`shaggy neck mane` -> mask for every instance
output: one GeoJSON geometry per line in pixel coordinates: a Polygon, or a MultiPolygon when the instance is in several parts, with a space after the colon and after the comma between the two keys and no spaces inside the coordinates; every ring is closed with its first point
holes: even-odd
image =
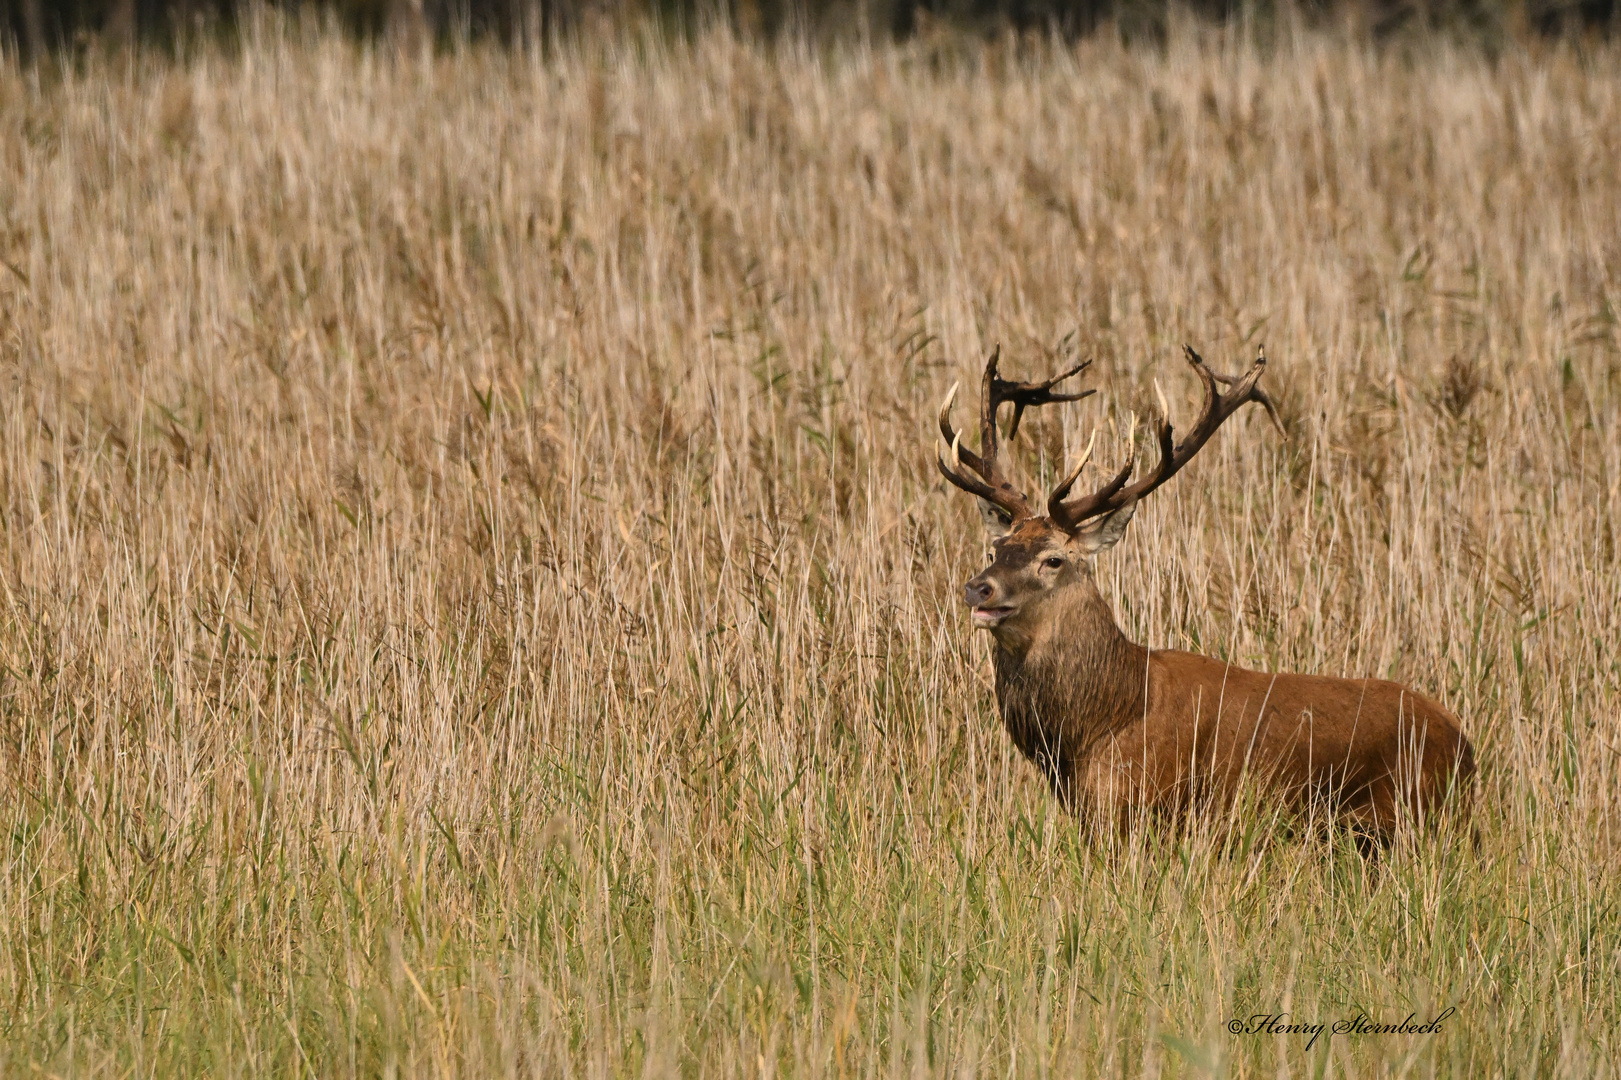
{"type": "Polygon", "coordinates": [[[1109,606],[1093,584],[1087,582],[1060,589],[994,631],[997,692],[1010,733],[1020,748],[1040,763],[1046,758],[1069,758],[1083,752],[1091,742],[1142,715],[1147,672],[1147,649],[1130,641],[1117,626],[1109,606]]]}

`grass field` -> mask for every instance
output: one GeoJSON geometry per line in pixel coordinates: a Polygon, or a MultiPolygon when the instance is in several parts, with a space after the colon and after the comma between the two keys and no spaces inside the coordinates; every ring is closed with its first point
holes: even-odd
{"type": "Polygon", "coordinates": [[[530,58],[476,48],[400,60],[309,29],[268,24],[184,62],[99,60],[44,74],[0,64],[0,1076],[219,1076],[1614,1076],[1621,1050],[1621,576],[1621,53],[1550,45],[1490,59],[1438,44],[1404,56],[1305,34],[1267,51],[1185,27],[1160,51],[929,38],[868,51],[637,36],[530,58]],[[1401,848],[1375,879],[1344,841],[1284,837],[1263,814],[1225,851],[1203,833],[1098,844],[1080,835],[1002,733],[988,683],[988,649],[957,597],[985,551],[974,507],[933,472],[932,410],[997,340],[1018,375],[1091,355],[1097,397],[1028,419],[1017,443],[1025,477],[1042,484],[1098,424],[1104,464],[1121,460],[1126,418],[1162,385],[1184,420],[1196,406],[1179,343],[1234,371],[1264,342],[1289,439],[1245,413],[1141,513],[1098,577],[1130,634],[1267,668],[1407,680],[1462,716],[1480,757],[1478,853],[1456,839],[1401,848]],[[1420,1022],[1455,1006],[1438,1035],[1229,1034],[1230,1020],[1420,1022]]]}

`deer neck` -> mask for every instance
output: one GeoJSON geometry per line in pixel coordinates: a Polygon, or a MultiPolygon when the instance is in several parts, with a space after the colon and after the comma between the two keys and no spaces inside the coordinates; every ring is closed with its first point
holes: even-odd
{"type": "Polygon", "coordinates": [[[1018,712],[1021,726],[1081,728],[1102,732],[1141,713],[1147,668],[1145,648],[1130,641],[1116,623],[1108,604],[1089,580],[1060,590],[1041,602],[1039,609],[996,629],[995,659],[998,699],[1011,728],[1018,712]]]}

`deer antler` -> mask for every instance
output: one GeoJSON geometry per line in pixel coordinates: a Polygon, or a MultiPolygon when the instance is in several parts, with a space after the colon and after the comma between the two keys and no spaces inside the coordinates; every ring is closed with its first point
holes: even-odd
{"type": "Polygon", "coordinates": [[[1072,532],[1086,520],[1116,510],[1151,493],[1187,464],[1227,418],[1245,403],[1261,403],[1282,436],[1287,437],[1273,401],[1257,384],[1265,371],[1264,347],[1258,351],[1256,362],[1242,376],[1232,377],[1215,374],[1192,348],[1184,344],[1184,355],[1205,386],[1205,403],[1201,414],[1181,443],[1173,443],[1173,433],[1163,393],[1159,393],[1159,414],[1155,418],[1155,432],[1160,452],[1157,467],[1134,484],[1127,485],[1135,465],[1135,441],[1124,466],[1114,477],[1093,493],[1071,503],[1064,502],[1079,472],[1079,466],[1053,491],[1048,501],[1048,514],[1060,527],[1072,532]],[[1232,389],[1225,394],[1217,389],[1217,382],[1232,389]]]}
{"type": "Polygon", "coordinates": [[[1041,382],[1020,382],[1002,379],[998,373],[1000,347],[998,343],[988,359],[982,380],[980,416],[981,432],[980,452],[976,453],[961,446],[961,436],[951,425],[950,412],[958,387],[954,384],[942,405],[938,420],[941,435],[951,448],[950,462],[943,454],[936,455],[938,467],[947,480],[997,507],[1015,521],[1032,515],[1027,497],[1010,484],[998,463],[997,412],[1002,404],[1011,402],[1014,406],[1013,418],[1007,434],[1008,439],[1014,438],[1026,407],[1080,400],[1096,391],[1089,389],[1074,393],[1053,392],[1054,385],[1085,370],[1092,361],[1084,361],[1057,376],[1041,382]]]}

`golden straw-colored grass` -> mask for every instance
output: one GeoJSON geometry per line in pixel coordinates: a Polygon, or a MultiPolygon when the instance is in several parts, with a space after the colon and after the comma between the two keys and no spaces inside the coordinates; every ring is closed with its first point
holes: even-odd
{"type": "Polygon", "coordinates": [[[0,61],[0,1070],[14,1076],[530,1076],[1613,1075],[1621,1053],[1621,664],[1621,420],[1621,57],[1609,46],[1484,57],[1436,44],[1404,57],[1306,34],[1266,51],[1184,26],[1162,51],[931,38],[884,48],[748,44],[708,31],[685,45],[643,32],[530,57],[471,47],[404,59],[307,28],[266,24],[184,61],[96,59],[43,75],[0,61]],[[1122,459],[1126,418],[1162,385],[1184,420],[1196,406],[1179,343],[1234,371],[1265,342],[1289,440],[1247,411],[1141,513],[1098,577],[1130,634],[1270,668],[1403,679],[1460,714],[1479,751],[1478,852],[1457,835],[1407,844],[1371,875],[1344,839],[1296,835],[1259,814],[1233,839],[1140,835],[1102,848],[1065,816],[1004,736],[958,590],[984,555],[974,507],[933,472],[933,408],[1000,340],[1007,371],[1043,375],[1072,355],[1094,356],[1094,399],[1028,419],[1017,443],[1024,477],[1041,485],[1098,425],[1103,466],[1122,459]],[[1456,1006],[1438,1036],[1228,1034],[1229,1020],[1288,1012],[1287,1022],[1425,1020],[1456,1006]]]}

